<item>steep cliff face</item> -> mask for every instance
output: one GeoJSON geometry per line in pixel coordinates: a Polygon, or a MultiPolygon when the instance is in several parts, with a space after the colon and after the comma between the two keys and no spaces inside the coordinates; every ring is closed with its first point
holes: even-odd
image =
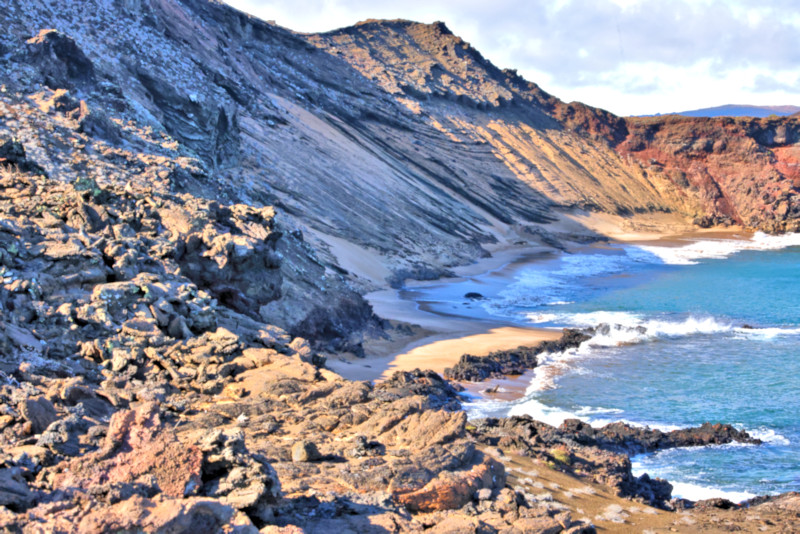
{"type": "MultiPolygon", "coordinates": [[[[513,201],[521,190],[527,197],[533,192],[552,201],[555,207],[578,207],[622,214],[651,211],[671,211],[684,202],[680,195],[673,196],[671,184],[657,177],[649,179],[638,165],[630,165],[612,150],[613,144],[627,136],[626,121],[607,112],[577,103],[566,104],[510,71],[502,71],[487,61],[467,43],[451,33],[443,23],[423,24],[400,20],[396,21],[368,21],[355,26],[308,38],[329,53],[343,58],[365,76],[414,112],[424,124],[435,127],[447,140],[437,149],[439,153],[457,150],[459,146],[474,145],[494,156],[489,165],[470,154],[459,154],[458,165],[448,169],[451,176],[465,176],[459,190],[469,191],[475,182],[483,182],[496,189],[506,187],[499,204],[507,222],[516,218],[513,201]],[[512,183],[517,190],[507,188],[512,183]]],[[[488,204],[498,205],[490,195],[488,204]]]]}
{"type": "Polygon", "coordinates": [[[773,232],[796,231],[800,228],[800,205],[797,200],[800,189],[800,121],[797,117],[774,119],[718,118],[693,119],[674,116],[658,119],[628,119],[629,136],[617,146],[618,153],[636,158],[652,172],[666,177],[689,195],[699,199],[702,208],[695,221],[703,226],[732,222],[773,232]]]}
{"type": "MultiPolygon", "coordinates": [[[[201,194],[214,175],[197,156],[183,154],[175,140],[151,128],[109,119],[101,109],[92,109],[65,89],[39,86],[26,95],[2,85],[0,92],[0,271],[14,273],[15,287],[0,294],[3,321],[21,326],[66,314],[68,320],[34,329],[49,353],[64,358],[74,351],[75,337],[100,336],[92,327],[107,320],[92,298],[94,288],[105,284],[136,288],[145,281],[174,280],[162,307],[121,309],[124,318],[142,316],[148,325],[154,321],[173,338],[186,339],[221,321],[237,331],[253,330],[267,322],[285,329],[293,335],[312,338],[321,348],[359,352],[363,334],[380,330],[381,324],[367,303],[341,276],[322,263],[301,232],[278,221],[272,207],[235,204],[201,194]],[[73,320],[78,326],[64,333],[73,320]]],[[[50,32],[36,37],[69,42],[63,34],[50,32]]],[[[70,63],[49,52],[44,59],[70,63]]],[[[67,73],[67,68],[48,71],[67,73]]],[[[75,53],[73,42],[67,49],[75,53]]]]}
{"type": "Polygon", "coordinates": [[[403,102],[414,101],[414,106],[443,125],[457,125],[457,131],[447,130],[449,134],[476,137],[488,142],[496,156],[524,183],[562,206],[580,206],[620,214],[648,211],[669,211],[690,217],[701,226],[733,223],[770,231],[787,231],[797,229],[797,117],[776,119],[697,119],[680,117],[624,118],[578,103],[564,103],[509,71],[500,71],[441,23],[426,25],[405,21],[370,21],[309,39],[333,54],[345,57],[350,64],[403,102]]]}
{"type": "MultiPolygon", "coordinates": [[[[624,215],[665,211],[706,225],[731,221],[769,230],[795,229],[795,118],[751,123],[662,118],[629,120],[577,103],[564,103],[512,72],[498,69],[440,23],[428,25],[402,21],[371,21],[325,34],[303,35],[254,19],[219,2],[203,0],[90,0],[81,3],[37,1],[10,4],[0,15],[5,31],[0,37],[5,90],[37,105],[47,117],[62,104],[42,92],[61,91],[78,103],[77,129],[89,139],[119,148],[135,142],[130,132],[146,130],[159,140],[147,149],[159,156],[190,159],[198,172],[185,172],[170,181],[174,190],[228,203],[275,207],[287,227],[305,231],[305,238],[324,249],[342,242],[379,258],[386,278],[431,277],[487,254],[491,244],[552,241],[548,225],[563,211],[576,208],[624,215]]],[[[22,143],[51,176],[67,179],[79,171],[72,160],[29,137],[22,143]]],[[[107,179],[103,172],[85,168],[101,186],[107,179]]]]}

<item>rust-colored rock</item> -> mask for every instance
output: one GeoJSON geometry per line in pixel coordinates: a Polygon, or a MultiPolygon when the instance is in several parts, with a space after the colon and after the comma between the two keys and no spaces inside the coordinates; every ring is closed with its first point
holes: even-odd
{"type": "Polygon", "coordinates": [[[442,472],[433,480],[420,489],[409,492],[395,494],[396,499],[408,509],[415,512],[429,512],[459,508],[471,500],[477,491],[484,488],[495,489],[503,488],[505,481],[505,473],[503,465],[490,457],[485,457],[481,463],[464,472],[442,472]]]}
{"type": "Polygon", "coordinates": [[[111,420],[103,449],[73,461],[69,470],[58,477],[55,485],[63,489],[78,488],[86,490],[103,484],[128,483],[139,483],[156,488],[166,496],[179,498],[196,492],[201,484],[202,452],[195,446],[181,444],[163,424],[158,407],[155,403],[145,403],[134,410],[126,410],[115,413],[111,420]]]}

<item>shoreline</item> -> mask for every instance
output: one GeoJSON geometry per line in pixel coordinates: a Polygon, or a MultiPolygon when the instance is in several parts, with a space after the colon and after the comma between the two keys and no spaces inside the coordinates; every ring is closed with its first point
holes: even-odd
{"type": "MultiPolygon", "coordinates": [[[[402,348],[365,359],[363,369],[357,371],[358,364],[353,362],[336,365],[335,371],[349,379],[383,381],[397,370],[429,369],[441,374],[444,368],[456,364],[463,353],[482,357],[492,351],[534,345],[541,341],[557,339],[561,336],[562,327],[550,328],[523,327],[506,322],[456,316],[436,311],[422,301],[402,298],[402,291],[412,291],[416,287],[434,284],[446,285],[465,281],[473,277],[507,274],[521,264],[528,264],[589,246],[630,245],[669,247],[681,247],[708,240],[749,241],[754,234],[737,228],[672,234],[650,235],[634,235],[628,240],[614,239],[589,245],[574,243],[565,251],[538,247],[508,249],[494,256],[456,270],[457,276],[433,281],[411,282],[401,290],[384,290],[366,295],[378,315],[397,321],[419,325],[417,335],[400,344],[402,348]]],[[[522,399],[528,391],[534,370],[530,369],[524,374],[491,379],[481,382],[458,382],[473,399],[471,401],[506,402],[522,399]]],[[[730,492],[717,488],[692,485],[692,489],[710,491],[710,497],[723,497],[730,492]]]]}
{"type": "MultiPolygon", "coordinates": [[[[364,297],[372,306],[375,314],[406,331],[389,340],[372,340],[365,345],[366,358],[329,358],[329,367],[346,378],[353,380],[383,381],[396,371],[409,371],[419,367],[433,370],[440,374],[447,367],[454,365],[464,353],[482,357],[495,350],[506,350],[559,338],[563,326],[535,327],[498,319],[452,315],[436,311],[426,302],[402,297],[401,292],[412,292],[417,288],[434,284],[445,286],[481,277],[510,275],[516,267],[574,252],[586,247],[600,247],[616,245],[679,247],[709,239],[747,240],[754,234],[740,227],[685,230],[669,217],[664,218],[673,223],[662,231],[634,231],[624,228],[626,221],[619,217],[600,214],[580,215],[561,214],[561,220],[553,224],[565,230],[575,231],[574,226],[608,233],[606,239],[590,243],[568,242],[565,251],[542,245],[500,245],[491,250],[492,256],[453,269],[455,276],[428,281],[409,280],[401,289],[382,289],[368,293],[364,297]]],[[[515,396],[502,400],[514,400],[524,396],[527,386],[513,386],[515,396]]],[[[475,390],[469,383],[462,383],[466,390],[475,390]]],[[[487,400],[500,400],[497,396],[487,400]]]]}

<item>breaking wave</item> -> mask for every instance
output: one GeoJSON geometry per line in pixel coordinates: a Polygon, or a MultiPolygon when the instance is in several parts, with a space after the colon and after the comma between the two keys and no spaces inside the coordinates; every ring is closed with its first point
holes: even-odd
{"type": "Polygon", "coordinates": [[[771,235],[761,232],[757,232],[749,239],[720,239],[696,241],[683,246],[675,247],[653,246],[641,246],[640,249],[658,258],[665,264],[680,265],[689,265],[694,264],[703,259],[724,259],[736,253],[747,250],[763,251],[784,249],[793,246],[800,246],[800,233],[777,235],[771,235]]]}

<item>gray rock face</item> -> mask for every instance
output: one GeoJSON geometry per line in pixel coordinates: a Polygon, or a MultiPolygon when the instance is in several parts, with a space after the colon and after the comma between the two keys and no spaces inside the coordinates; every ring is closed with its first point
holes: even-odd
{"type": "Polygon", "coordinates": [[[27,483],[22,476],[21,469],[14,467],[8,468],[0,468],[0,505],[8,507],[17,510],[22,510],[33,502],[34,495],[31,492],[27,483]]]}
{"type": "Polygon", "coordinates": [[[36,66],[43,77],[44,83],[52,89],[86,87],[94,81],[94,67],[91,61],[80,48],[73,38],[54,29],[43,29],[34,37],[26,41],[27,47],[25,61],[36,66]]]}

